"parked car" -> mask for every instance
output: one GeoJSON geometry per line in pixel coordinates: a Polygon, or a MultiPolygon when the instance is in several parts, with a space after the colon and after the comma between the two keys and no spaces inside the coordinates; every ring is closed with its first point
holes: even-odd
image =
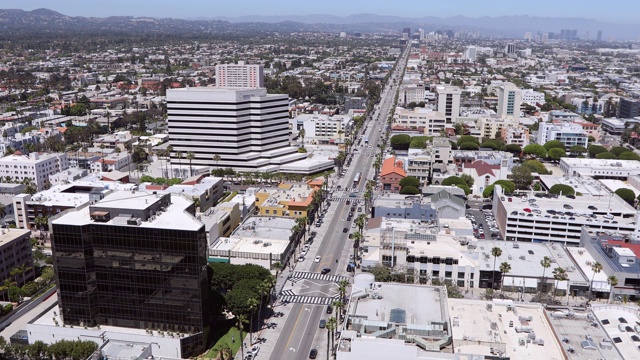
{"type": "Polygon", "coordinates": [[[314,262],[319,263],[321,259],[321,256],[316,256],[314,262]]]}
{"type": "Polygon", "coordinates": [[[323,320],[320,320],[319,324],[319,328],[324,329],[326,326],[326,320],[322,319],[323,320]]]}
{"type": "Polygon", "coordinates": [[[316,350],[318,349],[311,349],[309,356],[310,359],[316,359],[318,351],[316,350]]]}

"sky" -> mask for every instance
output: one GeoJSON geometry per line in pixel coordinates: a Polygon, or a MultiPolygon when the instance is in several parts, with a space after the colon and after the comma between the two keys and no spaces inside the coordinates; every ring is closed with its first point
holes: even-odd
{"type": "Polygon", "coordinates": [[[137,16],[187,18],[213,18],[217,16],[232,17],[247,15],[296,15],[327,14],[343,16],[364,13],[413,17],[433,16],[444,17],[460,15],[470,17],[513,15],[523,15],[553,17],[569,17],[586,18],[617,23],[640,23],[640,0],[610,0],[606,1],[586,0],[536,0],[532,1],[514,0],[348,0],[243,0],[239,1],[219,0],[21,0],[0,0],[0,8],[31,10],[39,8],[47,8],[71,16],[92,16],[96,17],[115,16],[137,16]]]}

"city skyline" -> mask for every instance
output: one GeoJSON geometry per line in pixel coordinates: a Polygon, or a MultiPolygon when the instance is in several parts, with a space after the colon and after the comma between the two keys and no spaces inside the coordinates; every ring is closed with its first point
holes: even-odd
{"type": "MultiPolygon", "coordinates": [[[[275,3],[247,0],[240,7],[233,3],[218,3],[213,6],[198,0],[187,0],[177,3],[165,0],[150,1],[144,0],[133,2],[119,0],[97,0],[83,1],[79,0],[55,1],[33,0],[19,8],[25,10],[47,8],[71,16],[99,17],[118,16],[132,16],[167,17],[188,19],[197,18],[216,18],[250,16],[306,15],[323,14],[339,16],[345,16],[365,13],[369,14],[420,18],[429,16],[442,17],[463,16],[472,18],[523,15],[556,18],[585,18],[608,22],[627,23],[640,23],[635,15],[640,9],[640,3],[627,0],[610,1],[608,7],[576,5],[569,2],[556,2],[548,0],[541,0],[533,7],[518,3],[510,3],[508,8],[503,7],[505,1],[491,0],[480,3],[469,0],[458,0],[454,7],[449,3],[429,1],[415,1],[389,2],[357,0],[346,2],[331,0],[325,1],[321,7],[306,3],[288,1],[275,3]]],[[[0,8],[8,9],[16,8],[16,3],[3,0],[0,4],[0,8]]]]}

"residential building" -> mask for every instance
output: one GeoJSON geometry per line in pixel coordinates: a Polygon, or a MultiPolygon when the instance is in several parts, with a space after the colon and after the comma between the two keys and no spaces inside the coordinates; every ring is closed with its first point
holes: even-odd
{"type": "Polygon", "coordinates": [[[0,177],[5,178],[10,177],[15,181],[20,182],[27,178],[32,179],[38,190],[43,189],[49,180],[49,176],[65,170],[69,167],[66,154],[64,153],[42,153],[32,152],[28,156],[17,153],[0,158],[0,177]]]}
{"type": "Polygon", "coordinates": [[[191,163],[197,167],[205,166],[230,167],[238,171],[277,171],[280,165],[303,159],[306,155],[297,152],[297,148],[289,146],[289,130],[288,97],[284,95],[267,94],[266,89],[243,89],[184,88],[167,90],[167,102],[169,137],[169,143],[173,150],[171,154],[172,166],[184,162],[177,157],[180,152],[183,157],[189,152],[193,152],[194,157],[191,163]],[[219,161],[213,159],[219,157],[219,161]]]}
{"type": "Polygon", "coordinates": [[[367,98],[363,97],[350,96],[346,96],[344,102],[344,113],[348,115],[351,110],[365,110],[367,107],[367,98]]]}
{"type": "Polygon", "coordinates": [[[91,171],[96,172],[121,171],[128,171],[130,166],[132,165],[132,156],[128,151],[124,150],[123,152],[117,152],[117,151],[100,158],[91,164],[91,171]]]}
{"type": "Polygon", "coordinates": [[[522,148],[530,144],[530,138],[529,129],[526,127],[518,125],[520,126],[509,126],[501,128],[501,139],[507,144],[513,144],[518,145],[522,148]]]}
{"type": "Polygon", "coordinates": [[[441,169],[451,163],[453,159],[451,155],[451,144],[448,139],[440,137],[435,137],[425,150],[410,149],[408,154],[407,175],[418,178],[421,182],[425,183],[430,180],[435,169],[441,169]]]}
{"type": "Polygon", "coordinates": [[[498,116],[508,119],[518,119],[520,116],[520,109],[522,101],[522,92],[517,86],[512,83],[504,83],[497,87],[498,102],[497,111],[498,116]]]}
{"type": "Polygon", "coordinates": [[[205,350],[207,329],[210,323],[208,298],[206,233],[203,224],[194,217],[194,203],[180,195],[160,194],[131,191],[115,191],[101,200],[77,210],[68,212],[51,220],[53,236],[53,255],[55,259],[60,313],[63,324],[78,327],[94,327],[100,325],[139,329],[159,329],[176,333],[181,340],[175,357],[185,358],[200,354],[205,350]],[[78,250],[85,255],[81,258],[77,257],[78,250]]]}
{"type": "Polygon", "coordinates": [[[618,117],[624,119],[629,119],[634,118],[640,116],[640,100],[634,100],[625,98],[621,98],[619,102],[619,110],[618,117]]]}
{"type": "Polygon", "coordinates": [[[216,73],[216,87],[221,88],[264,88],[264,77],[262,65],[248,65],[243,61],[239,61],[238,64],[224,64],[216,65],[215,69],[216,73]]]}
{"type": "Polygon", "coordinates": [[[406,172],[404,169],[402,161],[397,159],[394,155],[384,160],[381,169],[379,178],[383,191],[386,191],[396,193],[400,191],[401,187],[399,184],[400,180],[407,176],[406,172]]]}
{"type": "Polygon", "coordinates": [[[538,104],[542,105],[545,104],[545,95],[543,92],[539,92],[532,89],[524,89],[520,92],[522,92],[522,102],[527,103],[530,105],[535,106],[538,104]]]}
{"type": "Polygon", "coordinates": [[[180,194],[192,200],[196,205],[196,211],[201,212],[205,212],[221,199],[224,193],[224,179],[220,178],[201,175],[195,175],[184,180],[182,183],[170,186],[166,185],[153,185],[149,183],[141,183],[138,189],[150,192],[154,191],[163,194],[167,193],[180,194]]]}
{"type": "Polygon", "coordinates": [[[322,144],[333,144],[342,143],[347,136],[348,138],[353,126],[353,122],[351,117],[347,115],[337,115],[331,116],[320,114],[302,114],[291,120],[299,134],[300,130],[304,129],[304,138],[305,142],[312,142],[322,144]]]}
{"type": "Polygon", "coordinates": [[[498,117],[479,117],[476,124],[476,128],[480,131],[482,137],[496,138],[496,134],[499,134],[503,128],[517,125],[517,123],[512,120],[505,119],[498,117]]]}
{"type": "Polygon", "coordinates": [[[112,134],[106,134],[101,136],[97,138],[93,141],[93,147],[100,149],[111,149],[115,150],[117,148],[124,152],[131,148],[134,142],[138,141],[138,137],[133,135],[130,131],[119,131],[112,134]]]}
{"type": "Polygon", "coordinates": [[[536,142],[542,145],[549,141],[556,140],[560,141],[565,145],[565,149],[568,153],[572,146],[582,146],[586,148],[588,145],[588,137],[585,133],[582,126],[578,124],[564,122],[560,123],[540,122],[536,142]]]}
{"type": "Polygon", "coordinates": [[[460,112],[460,100],[462,91],[459,87],[453,86],[439,86],[436,88],[438,97],[438,102],[437,111],[445,115],[445,120],[446,124],[453,124],[456,122],[460,112]]]}
{"type": "Polygon", "coordinates": [[[411,103],[415,103],[416,104],[425,101],[425,89],[424,84],[408,84],[406,85],[401,85],[399,91],[399,104],[405,106],[411,103]]]}
{"type": "Polygon", "coordinates": [[[426,136],[439,136],[444,133],[447,126],[451,127],[453,125],[448,125],[445,115],[443,113],[426,108],[419,108],[417,107],[413,109],[401,109],[394,118],[394,127],[400,126],[406,129],[415,129],[419,130],[423,129],[426,136]]]}
{"type": "MultiPolygon", "coordinates": [[[[22,229],[3,229],[0,230],[0,281],[4,281],[9,280],[14,282],[17,287],[21,287],[28,282],[35,278],[35,271],[34,262],[32,254],[31,235],[31,231],[22,229]],[[16,269],[22,271],[18,273],[11,273],[16,269]]],[[[6,299],[8,290],[6,288],[2,292],[6,299]]]]}

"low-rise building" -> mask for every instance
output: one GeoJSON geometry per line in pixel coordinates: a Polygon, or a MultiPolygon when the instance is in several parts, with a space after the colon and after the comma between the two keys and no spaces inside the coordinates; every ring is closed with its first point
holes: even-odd
{"type": "Polygon", "coordinates": [[[426,136],[438,136],[444,133],[447,126],[446,117],[444,113],[439,112],[426,108],[419,108],[417,107],[413,109],[401,109],[395,114],[397,114],[394,118],[393,123],[394,127],[400,126],[406,129],[423,129],[426,136]]]}
{"type": "Polygon", "coordinates": [[[385,191],[397,193],[400,191],[401,187],[399,184],[400,180],[401,180],[407,176],[407,174],[403,166],[403,162],[399,160],[394,156],[384,159],[380,173],[379,179],[382,186],[382,190],[385,191]]]}
{"type": "Polygon", "coordinates": [[[155,185],[148,183],[140,184],[140,190],[153,191],[160,193],[166,193],[181,194],[191,199],[196,205],[197,211],[201,212],[205,212],[213,206],[222,196],[224,192],[224,179],[215,177],[210,177],[202,175],[195,175],[184,180],[182,183],[170,186],[164,185],[155,185]]]}
{"type": "MultiPolygon", "coordinates": [[[[16,286],[21,287],[29,281],[33,280],[35,276],[34,263],[32,254],[30,238],[31,238],[31,231],[22,229],[0,229],[0,281],[10,280],[16,284],[16,286]],[[18,273],[11,272],[17,269],[18,273]]],[[[8,289],[6,289],[1,292],[6,296],[8,289]]]]}
{"type": "Polygon", "coordinates": [[[603,159],[571,158],[569,157],[560,158],[559,166],[565,176],[574,177],[590,177],[596,179],[612,179],[627,180],[628,177],[640,174],[640,162],[633,160],[603,159]]]}
{"type": "Polygon", "coordinates": [[[134,142],[137,141],[137,136],[132,135],[130,131],[120,131],[112,134],[106,134],[101,136],[94,140],[93,145],[98,148],[114,149],[119,148],[124,151],[131,147],[134,142]]]}
{"type": "Polygon", "coordinates": [[[530,136],[529,129],[525,127],[521,126],[508,126],[502,128],[500,132],[500,138],[504,141],[506,145],[513,144],[520,146],[522,148],[530,144],[530,136]]]}
{"type": "Polygon", "coordinates": [[[0,158],[0,177],[5,178],[12,178],[15,182],[20,182],[27,178],[32,179],[38,190],[42,190],[49,181],[49,176],[65,170],[69,167],[66,154],[64,153],[42,153],[33,152],[28,156],[20,154],[13,154],[0,158]]]}
{"type": "Polygon", "coordinates": [[[337,115],[331,116],[320,114],[301,114],[292,121],[298,133],[304,129],[304,138],[306,142],[312,142],[320,144],[341,143],[349,134],[353,125],[351,117],[346,115],[337,115]]]}
{"type": "Polygon", "coordinates": [[[212,244],[216,240],[221,237],[228,237],[235,230],[242,220],[242,214],[239,203],[235,202],[223,202],[214,207],[207,210],[199,216],[199,220],[205,224],[205,229],[207,233],[208,244],[212,244]]]}
{"type": "Polygon", "coordinates": [[[321,187],[317,186],[312,186],[306,183],[281,183],[275,188],[264,188],[255,193],[257,211],[261,216],[300,217],[305,217],[309,218],[311,214],[310,210],[314,201],[314,193],[321,187]]]}
{"type": "Polygon", "coordinates": [[[588,144],[588,138],[582,126],[578,124],[562,122],[562,123],[541,122],[539,125],[538,135],[536,141],[537,143],[542,145],[549,141],[556,140],[561,141],[565,146],[565,150],[568,152],[572,146],[582,146],[587,148],[588,144]]]}

